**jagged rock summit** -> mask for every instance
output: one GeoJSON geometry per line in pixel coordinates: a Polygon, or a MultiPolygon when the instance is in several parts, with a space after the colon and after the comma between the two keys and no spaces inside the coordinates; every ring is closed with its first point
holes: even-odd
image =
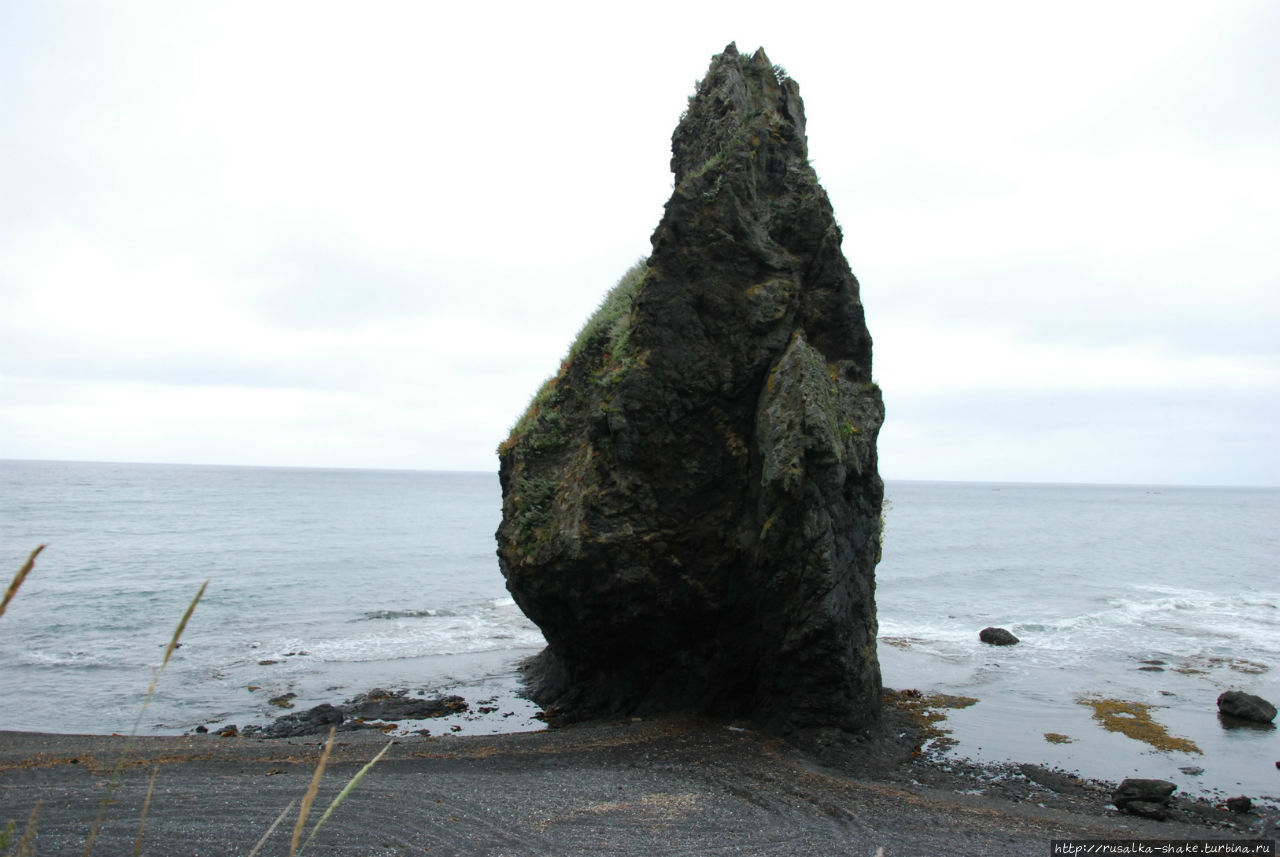
{"type": "Polygon", "coordinates": [[[817,725],[859,730],[876,719],[880,702],[874,593],[883,485],[877,472],[876,439],[884,415],[881,395],[871,376],[871,344],[855,279],[843,255],[841,232],[807,157],[804,110],[797,85],[760,50],[747,58],[731,44],[714,58],[673,135],[674,191],[651,241],[653,253],[624,276],[580,333],[556,376],[547,381],[499,450],[504,517],[497,533],[499,562],[516,604],[541,628],[549,645],[526,669],[535,700],[573,717],[691,710],[743,718],[780,730],[817,725]]]}

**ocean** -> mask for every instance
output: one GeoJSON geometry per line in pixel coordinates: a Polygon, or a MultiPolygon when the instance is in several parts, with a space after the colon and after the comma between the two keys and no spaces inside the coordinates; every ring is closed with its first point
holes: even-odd
{"type": "MultiPolygon", "coordinates": [[[[376,687],[425,695],[456,692],[472,703],[472,711],[429,724],[436,735],[542,728],[534,706],[517,695],[516,664],[542,647],[542,637],[507,595],[493,549],[501,502],[496,474],[16,461],[0,461],[0,575],[8,579],[38,543],[50,545],[0,622],[0,729],[56,732],[169,734],[265,723],[285,710],[344,700],[376,687]],[[210,583],[165,671],[156,672],[178,621],[206,579],[210,583]]],[[[876,573],[881,662],[885,686],[977,700],[946,711],[947,755],[985,762],[1034,762],[1109,780],[1142,775],[1171,779],[1186,793],[1220,797],[1244,794],[1276,804],[1280,790],[1278,730],[1242,728],[1218,720],[1215,702],[1222,690],[1237,689],[1280,700],[1280,489],[889,482],[883,559],[876,573]],[[1022,640],[1016,647],[992,647],[977,640],[985,626],[1006,627],[1022,640]],[[1146,717],[1151,729],[1122,723],[1146,717]]]]}

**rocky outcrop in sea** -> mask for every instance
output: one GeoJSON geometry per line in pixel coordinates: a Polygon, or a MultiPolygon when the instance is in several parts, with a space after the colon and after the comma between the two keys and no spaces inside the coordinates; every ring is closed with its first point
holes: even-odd
{"type": "Polygon", "coordinates": [[[1258,696],[1239,691],[1228,691],[1221,694],[1216,701],[1220,713],[1229,717],[1260,724],[1270,724],[1275,718],[1277,714],[1277,708],[1266,700],[1258,696]]]}
{"type": "Polygon", "coordinates": [[[499,451],[504,516],[497,535],[500,566],[516,603],[543,631],[549,645],[527,670],[535,700],[572,717],[690,710],[745,717],[778,729],[815,725],[860,729],[876,719],[882,694],[876,647],[874,568],[879,558],[883,486],[877,471],[876,440],[884,413],[880,390],[872,380],[871,339],[831,205],[808,160],[804,109],[797,85],[760,50],[746,57],[731,44],[712,62],[672,137],[675,189],[651,241],[652,253],[623,277],[580,333],[556,375],[544,385],[499,451]]]}
{"type": "Polygon", "coordinates": [[[983,642],[991,645],[1004,646],[1015,645],[1020,642],[1019,638],[1006,629],[997,627],[986,627],[979,632],[979,639],[983,642]]]}

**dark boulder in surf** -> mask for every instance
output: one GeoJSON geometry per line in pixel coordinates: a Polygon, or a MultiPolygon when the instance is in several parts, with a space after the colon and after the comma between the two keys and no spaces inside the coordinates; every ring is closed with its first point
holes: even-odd
{"type": "Polygon", "coordinates": [[[1004,628],[992,627],[988,627],[981,630],[979,634],[979,640],[990,645],[1003,646],[1015,645],[1020,642],[1019,638],[1004,628]]]}

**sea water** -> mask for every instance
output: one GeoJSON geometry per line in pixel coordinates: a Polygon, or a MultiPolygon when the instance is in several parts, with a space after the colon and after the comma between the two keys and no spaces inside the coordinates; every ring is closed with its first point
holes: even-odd
{"type": "MultiPolygon", "coordinates": [[[[16,569],[36,543],[49,543],[0,625],[0,728],[95,733],[131,731],[177,623],[205,581],[209,583],[139,725],[142,732],[169,733],[227,725],[264,724],[284,711],[272,699],[299,709],[326,702],[337,703],[376,687],[426,693],[461,692],[474,702],[511,689],[516,662],[540,650],[544,640],[507,594],[496,562],[494,533],[500,518],[500,490],[495,474],[0,461],[0,568],[16,569]]],[[[503,702],[516,717],[501,724],[512,729],[537,709],[506,692],[503,702]]]]}
{"type": "MultiPolygon", "coordinates": [[[[12,575],[36,544],[50,544],[0,623],[0,728],[64,732],[178,732],[270,721],[282,696],[297,708],[346,699],[377,686],[424,694],[455,692],[499,711],[477,725],[463,719],[449,728],[464,732],[538,728],[533,706],[515,696],[517,663],[542,648],[543,638],[507,595],[493,550],[502,497],[495,474],[0,461],[0,575],[12,575]],[[205,580],[210,583],[162,676],[155,673],[178,621],[205,580]],[[156,693],[140,718],[143,699],[153,682],[156,693]]],[[[1280,740],[1275,729],[1241,728],[1219,721],[1214,701],[1223,690],[1239,689],[1280,701],[1280,489],[961,484],[890,481],[887,486],[883,559],[877,571],[881,663],[886,686],[975,698],[977,703],[947,713],[953,754],[983,761],[1037,762],[1115,781],[1126,776],[1163,776],[1193,795],[1280,795],[1280,740]],[[1141,703],[1159,726],[1201,752],[1160,750],[1095,721],[1088,699],[1141,703]],[[980,628],[1003,626],[1022,639],[1015,647],[993,647],[977,640],[980,628]]]]}
{"type": "Polygon", "coordinates": [[[1186,792],[1211,796],[1280,795],[1280,739],[1275,728],[1254,728],[1219,719],[1215,700],[1225,690],[1243,690],[1280,703],[1280,490],[1269,488],[907,483],[888,485],[884,557],[877,571],[881,662],[886,685],[969,697],[977,703],[948,713],[955,754],[983,761],[1037,762],[1112,781],[1133,776],[1168,778],[1186,792]],[[1173,739],[1187,739],[1196,750],[1162,751],[1095,718],[1093,702],[1137,703],[1173,739]],[[977,640],[985,626],[1005,627],[1021,639],[1016,646],[995,647],[977,640]]]}

